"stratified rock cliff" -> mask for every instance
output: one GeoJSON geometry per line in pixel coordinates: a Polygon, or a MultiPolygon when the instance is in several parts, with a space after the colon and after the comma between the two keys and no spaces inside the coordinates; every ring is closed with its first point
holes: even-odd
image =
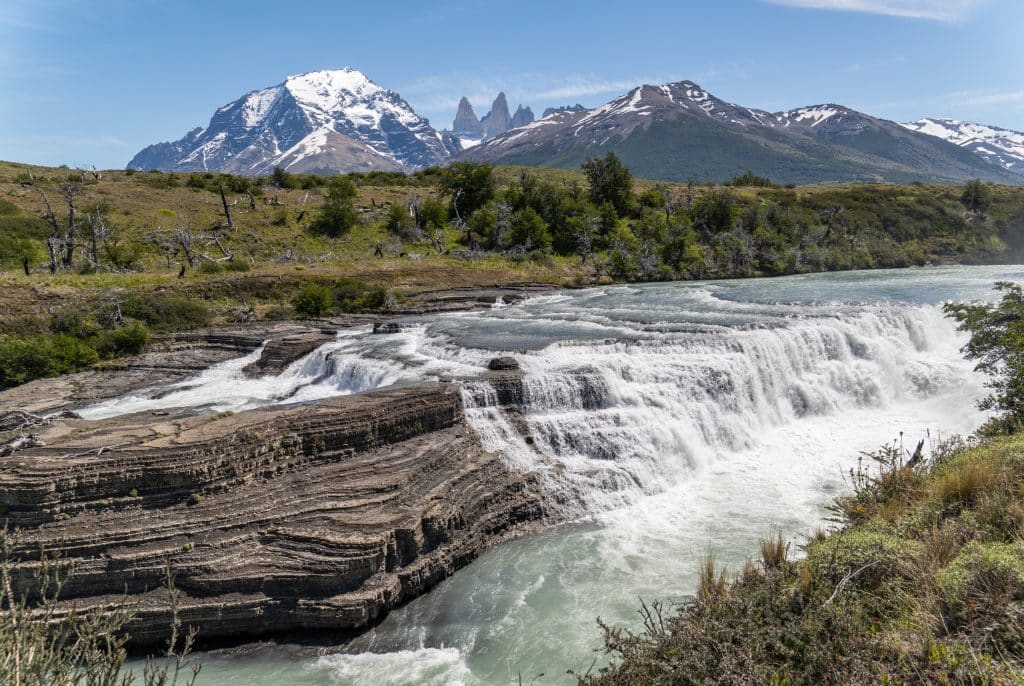
{"type": "Polygon", "coordinates": [[[511,472],[496,455],[484,451],[464,422],[459,394],[444,385],[418,388],[392,388],[300,406],[265,408],[229,415],[191,416],[166,410],[99,421],[71,419],[35,429],[46,446],[20,451],[0,466],[0,503],[18,536],[16,582],[19,592],[33,590],[41,547],[73,565],[63,591],[63,607],[114,609],[127,603],[139,611],[130,628],[134,645],[154,644],[166,638],[171,612],[163,580],[168,564],[174,572],[181,620],[207,640],[306,630],[360,631],[384,616],[391,608],[425,591],[473,559],[489,544],[542,518],[541,500],[532,476],[511,472]]]}

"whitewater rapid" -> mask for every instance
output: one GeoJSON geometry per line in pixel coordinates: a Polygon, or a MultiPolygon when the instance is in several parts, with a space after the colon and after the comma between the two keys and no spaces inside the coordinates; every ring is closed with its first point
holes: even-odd
{"type": "Polygon", "coordinates": [[[565,668],[584,670],[598,657],[595,617],[636,626],[637,596],[678,600],[693,589],[696,565],[709,550],[736,567],[761,537],[778,531],[794,542],[821,521],[825,505],[846,486],[842,476],[860,452],[890,441],[934,444],[941,436],[972,431],[983,419],[973,405],[984,393],[983,381],[958,352],[965,339],[940,312],[943,300],[989,298],[993,281],[1024,279],[1024,268],[1011,266],[942,268],[819,275],[728,282],[618,286],[561,293],[487,311],[410,319],[398,334],[374,335],[367,326],[341,330],[335,339],[293,364],[278,377],[247,379],[240,370],[260,353],[218,365],[197,378],[97,405],[82,413],[92,418],[177,405],[219,412],[285,402],[302,402],[394,384],[452,382],[461,387],[468,421],[487,448],[497,451],[513,468],[538,472],[548,489],[572,508],[577,522],[497,548],[430,593],[389,616],[382,625],[344,646],[315,654],[262,644],[208,655],[200,683],[454,684],[524,683],[543,672],[539,683],[573,683],[565,668]],[[514,415],[498,406],[496,393],[480,376],[490,358],[512,354],[523,374],[523,405],[514,415]]]}

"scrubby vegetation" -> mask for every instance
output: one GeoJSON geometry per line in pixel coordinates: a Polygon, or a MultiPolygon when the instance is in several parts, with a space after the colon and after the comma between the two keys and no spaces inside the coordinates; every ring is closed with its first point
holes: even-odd
{"type": "Polygon", "coordinates": [[[116,306],[106,306],[87,313],[74,308],[57,310],[50,318],[44,329],[39,321],[29,322],[21,335],[0,334],[0,389],[24,383],[31,380],[85,370],[101,360],[141,353],[150,337],[150,331],[143,318],[127,319],[116,310],[116,306]]]}
{"type": "Polygon", "coordinates": [[[109,613],[61,611],[57,604],[67,571],[59,562],[45,559],[36,588],[37,597],[30,599],[13,593],[15,538],[5,528],[0,535],[0,619],[0,683],[12,686],[193,686],[201,666],[189,658],[196,633],[183,631],[177,613],[177,592],[168,568],[166,589],[173,616],[167,648],[161,658],[149,658],[140,675],[126,668],[128,635],[126,630],[133,616],[131,608],[123,607],[109,613]]]}
{"type": "Polygon", "coordinates": [[[406,294],[449,287],[534,282],[573,286],[623,281],[738,277],[859,268],[1008,261],[1024,254],[1024,189],[973,182],[964,186],[862,184],[784,188],[749,172],[722,186],[657,183],[636,179],[614,154],[583,161],[580,172],[461,163],[408,175],[392,171],[339,175],[292,174],[279,168],[265,178],[214,173],[100,172],[0,164],[0,284],[7,298],[0,306],[0,352],[15,362],[2,384],[85,368],[92,362],[132,351],[119,324],[101,326],[113,340],[70,343],[50,328],[49,319],[60,308],[96,312],[106,301],[121,300],[123,315],[158,334],[251,317],[320,316],[387,309],[406,294]],[[330,295],[310,300],[313,287],[330,290],[330,295]],[[360,283],[358,288],[338,286],[340,277],[360,283]]]}
{"type": "Polygon", "coordinates": [[[606,648],[614,664],[580,678],[581,685],[639,684],[825,684],[1021,684],[1024,673],[1024,435],[1018,433],[1024,407],[1018,403],[1019,366],[1023,352],[1021,287],[1000,283],[1004,296],[998,305],[951,305],[946,309],[972,337],[965,350],[992,379],[993,394],[982,405],[999,413],[984,429],[985,438],[942,443],[926,458],[920,445],[912,452],[894,444],[866,457],[849,473],[852,492],[838,499],[833,507],[837,529],[815,533],[803,548],[802,560],[779,538],[763,541],[758,561],[749,561],[732,579],[710,559],[701,572],[696,595],[667,617],[659,605],[641,607],[646,631],[637,634],[603,624],[606,648]]]}

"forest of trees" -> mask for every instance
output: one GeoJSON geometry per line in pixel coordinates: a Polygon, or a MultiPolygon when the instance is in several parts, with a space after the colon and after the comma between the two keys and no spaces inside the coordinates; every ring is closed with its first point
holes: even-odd
{"type": "Polygon", "coordinates": [[[498,252],[516,260],[547,255],[576,256],[599,275],[624,281],[770,275],[830,270],[921,265],[941,259],[977,261],[1006,250],[995,224],[984,222],[984,212],[991,203],[991,189],[980,182],[970,182],[954,209],[939,199],[903,198],[899,187],[847,187],[800,196],[794,188],[781,188],[748,172],[727,186],[697,191],[692,185],[683,193],[661,184],[636,193],[631,173],[613,153],[583,163],[586,184],[550,181],[531,171],[522,171],[516,179],[500,188],[491,165],[459,162],[438,171],[438,196],[407,208],[391,206],[386,228],[401,240],[417,241],[448,222],[459,229],[464,250],[498,252]],[[732,186],[756,187],[760,191],[755,198],[738,193],[732,186]]]}

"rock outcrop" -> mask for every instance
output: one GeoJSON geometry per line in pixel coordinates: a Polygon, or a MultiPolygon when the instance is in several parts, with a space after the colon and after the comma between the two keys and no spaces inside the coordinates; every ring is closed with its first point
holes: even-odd
{"type": "Polygon", "coordinates": [[[493,103],[490,112],[481,119],[485,137],[489,138],[509,130],[511,127],[511,117],[506,97],[504,92],[500,92],[493,103]]]}
{"type": "Polygon", "coordinates": [[[542,118],[545,118],[552,114],[564,112],[575,113],[584,112],[588,110],[582,105],[578,103],[572,106],[551,107],[545,108],[542,114],[542,118]]]}
{"type": "Polygon", "coordinates": [[[519,105],[516,110],[511,119],[511,128],[517,128],[531,123],[536,119],[532,110],[528,105],[525,109],[522,105],[519,105]]]}
{"type": "Polygon", "coordinates": [[[163,580],[168,564],[174,570],[181,622],[199,629],[201,639],[241,639],[264,634],[310,630],[359,631],[379,620],[393,607],[425,591],[473,559],[486,546],[515,531],[537,525],[543,514],[541,499],[532,476],[511,472],[496,455],[484,451],[464,422],[459,393],[443,386],[392,388],[300,406],[263,408],[231,415],[189,416],[146,413],[93,422],[70,418],[39,430],[45,446],[23,450],[0,463],[0,500],[9,524],[18,534],[15,581],[19,591],[32,590],[41,546],[74,565],[63,589],[63,607],[113,609],[127,602],[138,610],[130,629],[135,646],[152,645],[166,638],[171,613],[163,580]]]}
{"type": "Polygon", "coordinates": [[[471,104],[466,97],[462,97],[459,103],[458,108],[453,124],[452,133],[460,137],[479,138],[483,137],[483,128],[473,109],[471,104]]]}
{"type": "Polygon", "coordinates": [[[309,330],[268,340],[264,345],[263,350],[258,360],[242,370],[247,374],[253,376],[278,375],[293,362],[303,357],[334,338],[333,334],[318,330],[309,330]]]}

